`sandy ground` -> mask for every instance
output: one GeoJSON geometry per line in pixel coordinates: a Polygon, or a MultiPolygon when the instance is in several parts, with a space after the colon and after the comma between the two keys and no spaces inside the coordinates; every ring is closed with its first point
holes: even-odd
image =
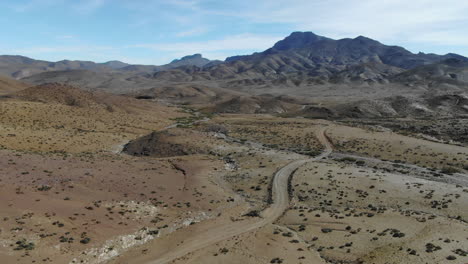
{"type": "MultiPolygon", "coordinates": [[[[229,205],[229,196],[209,178],[215,170],[223,168],[224,163],[202,156],[159,160],[151,159],[138,159],[122,156],[113,156],[83,159],[79,157],[43,156],[2,151],[1,158],[0,207],[3,208],[0,214],[1,242],[0,255],[10,263],[28,263],[46,256],[51,262],[61,263],[74,257],[88,259],[93,263],[94,255],[101,258],[122,252],[126,246],[116,240],[119,236],[133,234],[142,228],[158,231],[162,233],[188,223],[210,217],[216,210],[229,205]],[[30,251],[14,250],[16,242],[23,239],[35,243],[35,249],[30,251]],[[104,244],[113,250],[82,255],[81,251],[88,252],[89,248],[101,248],[104,244]],[[79,243],[86,236],[92,240],[87,244],[79,243]],[[186,175],[175,169],[173,165],[186,170],[186,175]],[[63,237],[69,239],[63,243],[63,237]]],[[[138,243],[138,238],[125,243],[138,243]]],[[[149,231],[141,235],[144,240],[149,231]]]]}
{"type": "Polygon", "coordinates": [[[340,152],[360,153],[367,156],[374,157],[385,160],[400,161],[431,168],[441,168],[450,166],[462,168],[468,164],[468,148],[434,142],[402,135],[395,133],[386,131],[382,132],[344,126],[337,126],[327,132],[332,139],[336,149],[340,152]]]}
{"type": "Polygon", "coordinates": [[[286,263],[435,263],[466,263],[468,187],[463,180],[468,149],[417,139],[395,133],[348,127],[327,121],[252,115],[219,115],[206,122],[170,128],[172,118],[185,115],[166,107],[161,108],[161,115],[93,112],[68,106],[8,100],[2,102],[0,121],[0,195],[0,258],[6,263],[286,263]],[[169,126],[168,143],[189,145],[192,152],[182,156],[160,157],[134,157],[119,152],[124,142],[169,126]],[[321,145],[324,139],[332,141],[334,152],[328,157],[312,158],[327,148],[321,145]],[[446,167],[458,168],[460,173],[446,174],[440,170],[446,167]],[[250,212],[263,212],[260,217],[245,216],[250,212]],[[220,126],[224,132],[215,132],[214,125],[220,126]],[[269,200],[272,185],[273,200],[269,200]]]}
{"type": "Polygon", "coordinates": [[[331,161],[317,163],[310,163],[300,168],[293,179],[294,193],[294,207],[283,218],[280,222],[294,230],[326,259],[336,261],[352,261],[361,260],[365,263],[446,263],[448,255],[457,256],[463,264],[468,258],[456,255],[454,251],[465,248],[468,231],[466,224],[467,215],[468,197],[467,188],[425,180],[406,175],[388,173],[350,164],[345,165],[331,161]],[[429,243],[442,247],[435,251],[425,252],[429,243]],[[404,235],[394,237],[395,233],[404,235]]]}

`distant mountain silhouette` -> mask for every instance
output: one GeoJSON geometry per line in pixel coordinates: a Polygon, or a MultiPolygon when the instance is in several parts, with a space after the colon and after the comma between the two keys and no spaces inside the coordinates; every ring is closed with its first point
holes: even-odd
{"type": "Polygon", "coordinates": [[[28,77],[37,74],[45,72],[56,71],[81,70],[88,70],[96,72],[129,71],[139,73],[152,73],[157,71],[166,70],[182,66],[197,66],[201,67],[207,64],[217,62],[202,57],[201,53],[189,56],[186,56],[180,59],[177,59],[168,64],[159,66],[151,65],[133,65],[118,61],[111,61],[103,63],[98,63],[87,61],[64,60],[56,62],[52,62],[32,59],[24,56],[6,55],[0,56],[0,74],[17,79],[28,77]]]}

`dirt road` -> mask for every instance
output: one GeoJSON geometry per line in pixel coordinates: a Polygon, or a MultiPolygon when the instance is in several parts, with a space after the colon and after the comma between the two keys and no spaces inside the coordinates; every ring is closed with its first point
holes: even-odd
{"type": "Polygon", "coordinates": [[[256,222],[236,222],[214,227],[208,231],[188,238],[184,240],[183,244],[163,254],[158,258],[146,263],[151,264],[160,264],[167,263],[173,260],[181,257],[191,252],[201,249],[210,245],[241,234],[257,229],[273,222],[280,217],[289,206],[288,179],[295,170],[304,164],[308,162],[319,160],[331,154],[332,150],[332,146],[325,134],[325,128],[321,128],[316,135],[319,141],[324,145],[325,149],[321,155],[310,159],[300,160],[293,161],[279,170],[274,176],[272,188],[272,204],[261,213],[262,219],[256,222]]]}

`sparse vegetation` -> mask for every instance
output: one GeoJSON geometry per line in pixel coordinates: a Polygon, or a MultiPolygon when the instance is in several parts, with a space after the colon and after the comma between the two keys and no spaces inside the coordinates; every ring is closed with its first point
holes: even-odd
{"type": "Polygon", "coordinates": [[[29,242],[25,239],[24,239],[17,241],[15,244],[14,250],[27,250],[27,251],[35,249],[35,244],[33,242],[29,242]]]}

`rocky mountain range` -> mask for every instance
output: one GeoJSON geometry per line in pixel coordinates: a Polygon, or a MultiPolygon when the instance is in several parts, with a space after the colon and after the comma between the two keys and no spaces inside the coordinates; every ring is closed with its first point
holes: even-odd
{"type": "Polygon", "coordinates": [[[180,104],[194,104],[215,112],[238,112],[253,113],[258,112],[287,113],[304,116],[335,117],[364,115],[368,117],[419,115],[433,115],[441,112],[446,113],[468,114],[468,107],[464,104],[465,100],[444,100],[445,104],[434,103],[435,98],[465,98],[468,93],[468,58],[452,53],[442,55],[411,52],[399,46],[390,46],[362,36],[337,40],[317,35],[311,32],[295,32],[267,50],[249,55],[229,57],[224,61],[210,61],[199,54],[183,57],[163,66],[131,65],[116,61],[101,63],[77,61],[45,62],[17,56],[0,56],[0,72],[35,85],[52,82],[64,83],[90,90],[99,90],[142,98],[163,100],[180,104]],[[285,102],[284,95],[292,96],[285,102]],[[452,104],[457,102],[463,105],[452,104]]]}
{"type": "Polygon", "coordinates": [[[388,77],[416,67],[438,62],[448,59],[455,59],[466,61],[465,57],[455,54],[438,55],[421,53],[415,54],[401,47],[385,45],[379,42],[362,36],[352,39],[344,39],[336,40],[316,35],[311,32],[295,32],[266,51],[245,56],[228,57],[224,63],[205,68],[195,67],[186,67],[172,69],[173,77],[168,73],[156,73],[154,77],[174,81],[193,79],[194,80],[204,79],[209,80],[215,79],[220,80],[242,80],[240,84],[257,83],[274,80],[281,83],[287,80],[295,84],[305,82],[309,84],[319,84],[324,82],[349,81],[388,82],[388,77]]]}

